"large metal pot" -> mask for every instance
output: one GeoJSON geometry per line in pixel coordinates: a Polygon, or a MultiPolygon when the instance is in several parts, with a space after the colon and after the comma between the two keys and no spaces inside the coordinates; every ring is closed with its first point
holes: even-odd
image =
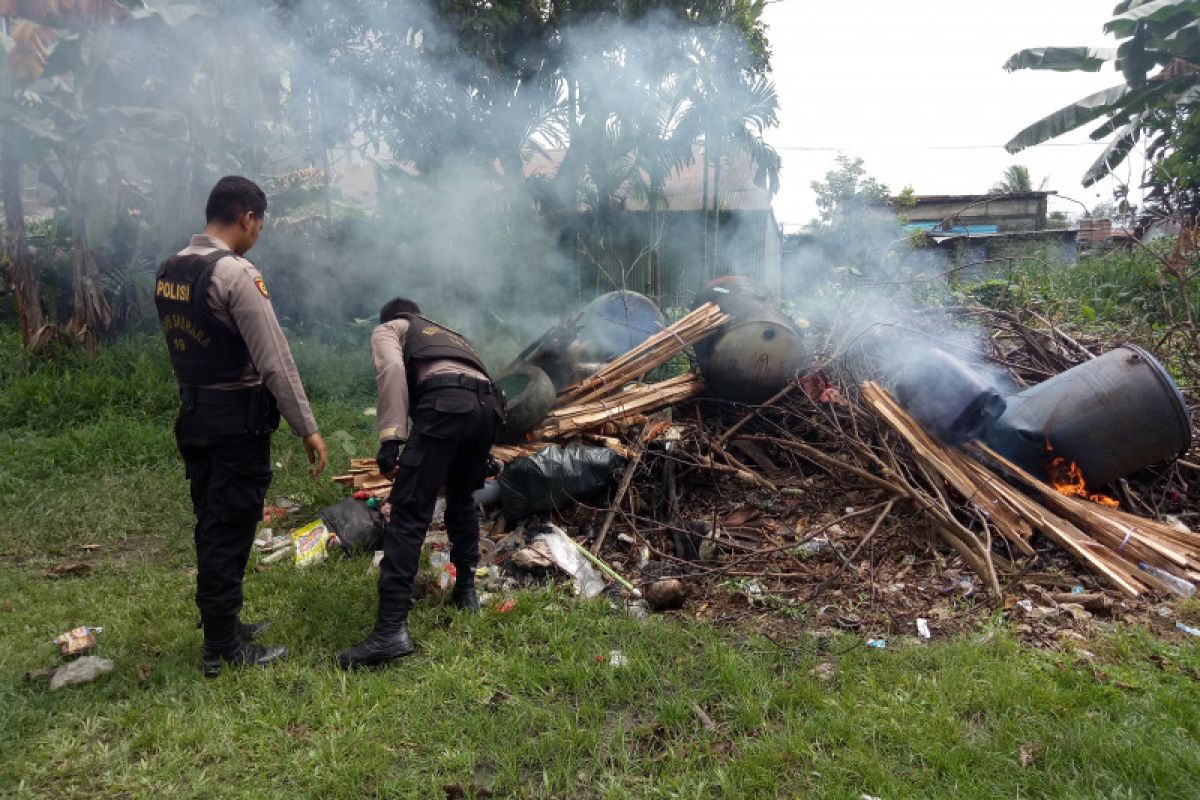
{"type": "Polygon", "coordinates": [[[726,276],[709,282],[697,295],[693,308],[708,302],[716,303],[731,319],[713,336],[698,343],[694,348],[709,394],[718,398],[753,403],[762,402],[777,392],[808,365],[808,360],[798,334],[766,288],[745,276],[726,276]]]}
{"type": "Polygon", "coordinates": [[[1008,409],[991,427],[986,440],[993,448],[1035,475],[1047,477],[1052,459],[1059,456],[1077,464],[1089,490],[1094,490],[1148,466],[1176,458],[1187,451],[1191,442],[1190,418],[1182,394],[1165,368],[1148,351],[1126,344],[1008,398],[1008,409]]]}

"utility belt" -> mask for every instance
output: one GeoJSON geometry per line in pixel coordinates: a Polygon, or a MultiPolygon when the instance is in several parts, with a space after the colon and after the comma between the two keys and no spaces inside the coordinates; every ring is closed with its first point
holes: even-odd
{"type": "Polygon", "coordinates": [[[435,375],[420,382],[416,387],[419,395],[433,389],[449,387],[463,388],[473,391],[479,396],[493,395],[499,398],[501,394],[491,381],[483,380],[460,373],[435,375]]]}
{"type": "Polygon", "coordinates": [[[434,375],[420,382],[416,388],[416,395],[412,401],[414,405],[426,392],[437,389],[450,387],[466,389],[475,393],[482,404],[486,407],[485,398],[490,397],[494,400],[493,409],[502,426],[506,416],[506,400],[504,394],[489,380],[483,380],[460,373],[434,375]]]}
{"type": "Polygon", "coordinates": [[[220,418],[227,422],[235,422],[239,416],[244,423],[245,432],[256,434],[271,433],[279,427],[281,416],[276,399],[263,384],[235,389],[218,389],[180,385],[181,418],[191,416],[220,418]]]}

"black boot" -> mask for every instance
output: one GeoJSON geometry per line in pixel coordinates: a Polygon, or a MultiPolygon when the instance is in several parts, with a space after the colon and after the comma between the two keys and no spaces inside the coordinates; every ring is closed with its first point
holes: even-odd
{"type": "Polygon", "coordinates": [[[254,623],[246,623],[239,620],[238,625],[239,638],[243,641],[253,641],[257,640],[258,636],[271,627],[272,623],[266,620],[254,623]]]}
{"type": "MultiPolygon", "coordinates": [[[[255,623],[247,623],[243,622],[239,619],[237,623],[237,628],[238,636],[241,641],[255,641],[259,635],[271,627],[272,623],[269,621],[263,621],[255,623]]],[[[203,628],[203,620],[197,622],[196,628],[203,628]]]]}
{"type": "Polygon", "coordinates": [[[480,606],[474,584],[475,570],[474,566],[458,568],[456,565],[456,581],[451,599],[452,603],[456,608],[469,614],[479,614],[480,606]]]}
{"type": "MultiPolygon", "coordinates": [[[[283,658],[286,653],[286,648],[282,646],[267,647],[243,641],[239,633],[243,626],[236,616],[209,619],[203,623],[204,635],[204,642],[202,650],[202,672],[209,677],[217,676],[224,665],[239,668],[267,665],[283,658]]],[[[260,632],[264,626],[244,626],[253,629],[254,634],[260,632]]]]}
{"type": "Polygon", "coordinates": [[[381,599],[374,630],[366,639],[337,653],[336,658],[339,667],[346,669],[382,665],[415,652],[415,647],[409,634],[407,616],[411,604],[408,598],[398,601],[381,599]]]}

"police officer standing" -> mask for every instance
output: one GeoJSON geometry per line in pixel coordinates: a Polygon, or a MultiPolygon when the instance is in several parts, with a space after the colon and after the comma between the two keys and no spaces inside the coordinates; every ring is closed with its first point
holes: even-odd
{"type": "Polygon", "coordinates": [[[473,582],[480,555],[478,515],[472,494],[485,480],[491,446],[503,421],[503,404],[472,344],[459,334],[423,316],[413,301],[398,297],[384,305],[370,341],[379,392],[378,422],[381,445],[376,459],[381,473],[394,477],[378,587],[379,603],[374,629],[365,640],[336,654],[338,663],[343,669],[385,663],[414,652],[407,621],[422,545],[435,508],[439,488],[445,485],[445,523],[457,576],[452,601],[458,608],[473,614],[480,609],[473,582]],[[408,425],[411,407],[412,427],[408,425]]]}
{"type": "Polygon", "coordinates": [[[180,393],[181,406],[175,427],[177,445],[184,460],[196,519],[197,586],[195,598],[203,629],[202,669],[207,676],[217,675],[223,664],[242,667],[272,663],[286,654],[283,646],[267,647],[251,642],[268,623],[248,624],[241,622],[244,571],[271,477],[270,442],[282,414],[296,435],[300,436],[314,476],[323,470],[328,456],[286,340],[272,308],[268,288],[256,268],[242,256],[253,247],[263,228],[267,199],[257,184],[243,177],[227,176],[218,181],[207,200],[205,233],[193,236],[188,246],[162,264],[156,276],[155,301],[180,393]]]}

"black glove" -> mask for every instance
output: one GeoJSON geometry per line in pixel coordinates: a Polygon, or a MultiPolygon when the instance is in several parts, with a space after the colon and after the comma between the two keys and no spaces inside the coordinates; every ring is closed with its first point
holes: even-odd
{"type": "Polygon", "coordinates": [[[499,475],[503,468],[503,463],[490,454],[487,457],[485,464],[485,478],[493,478],[499,475]]]}
{"type": "Polygon", "coordinates": [[[400,448],[403,443],[401,439],[393,439],[381,443],[379,450],[376,457],[376,462],[380,473],[385,476],[390,476],[395,472],[398,467],[398,460],[400,448]]]}

